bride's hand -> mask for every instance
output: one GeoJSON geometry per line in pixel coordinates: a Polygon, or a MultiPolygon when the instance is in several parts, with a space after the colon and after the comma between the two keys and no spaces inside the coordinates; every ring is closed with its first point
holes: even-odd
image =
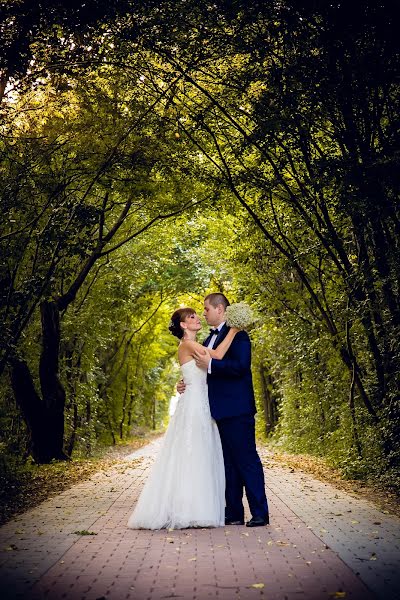
{"type": "Polygon", "coordinates": [[[183,380],[184,379],[180,379],[176,386],[177,391],[179,394],[183,394],[185,392],[186,386],[183,380]]]}
{"type": "Polygon", "coordinates": [[[194,351],[194,360],[196,361],[196,365],[199,367],[207,370],[211,359],[211,356],[207,348],[203,348],[205,349],[203,351],[197,350],[194,351]]]}

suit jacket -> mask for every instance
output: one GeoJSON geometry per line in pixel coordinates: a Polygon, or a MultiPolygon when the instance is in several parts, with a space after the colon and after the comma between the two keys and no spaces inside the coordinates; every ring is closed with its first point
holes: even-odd
{"type": "MultiPolygon", "coordinates": [[[[251,343],[246,331],[238,331],[229,349],[222,360],[212,358],[211,373],[207,377],[209,402],[212,416],[215,420],[248,414],[254,415],[256,410],[251,370],[251,343]]],[[[229,327],[224,324],[217,338],[214,347],[215,350],[229,332],[229,327]]],[[[203,345],[207,345],[211,336],[204,341],[203,345]]]]}

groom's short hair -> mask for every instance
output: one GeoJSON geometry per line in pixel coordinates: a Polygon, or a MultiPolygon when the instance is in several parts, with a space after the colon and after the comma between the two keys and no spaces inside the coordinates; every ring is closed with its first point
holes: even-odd
{"type": "Polygon", "coordinates": [[[209,293],[205,298],[205,300],[208,300],[211,305],[215,308],[219,305],[221,304],[224,306],[225,310],[230,304],[228,300],[224,294],[220,293],[209,293]]]}

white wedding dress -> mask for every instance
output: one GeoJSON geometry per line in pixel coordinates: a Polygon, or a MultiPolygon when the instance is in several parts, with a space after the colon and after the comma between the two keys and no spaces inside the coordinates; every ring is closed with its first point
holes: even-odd
{"type": "Polygon", "coordinates": [[[135,508],[128,521],[128,527],[134,529],[159,529],[166,528],[179,529],[191,527],[215,527],[224,525],[225,499],[225,479],[222,449],[217,425],[211,416],[208,399],[206,372],[198,367],[193,359],[181,366],[182,375],[186,385],[185,393],[180,397],[175,411],[171,419],[159,454],[152,468],[135,508]]]}

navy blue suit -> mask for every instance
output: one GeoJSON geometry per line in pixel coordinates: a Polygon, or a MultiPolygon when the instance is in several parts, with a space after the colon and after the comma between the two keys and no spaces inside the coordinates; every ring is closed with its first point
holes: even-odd
{"type": "MultiPolygon", "coordinates": [[[[252,516],[266,518],[268,514],[268,507],[265,491],[262,465],[256,449],[255,438],[255,422],[254,417],[256,410],[251,371],[251,344],[247,332],[241,331],[236,334],[230,347],[222,360],[212,358],[211,373],[207,375],[208,391],[211,413],[219,428],[224,457],[226,481],[226,504],[225,515],[228,520],[244,520],[244,513],[242,500],[244,487],[252,516]]],[[[218,335],[213,347],[215,350],[230,330],[225,324],[218,335]]],[[[211,335],[204,342],[205,347],[210,342],[211,335]]]]}

